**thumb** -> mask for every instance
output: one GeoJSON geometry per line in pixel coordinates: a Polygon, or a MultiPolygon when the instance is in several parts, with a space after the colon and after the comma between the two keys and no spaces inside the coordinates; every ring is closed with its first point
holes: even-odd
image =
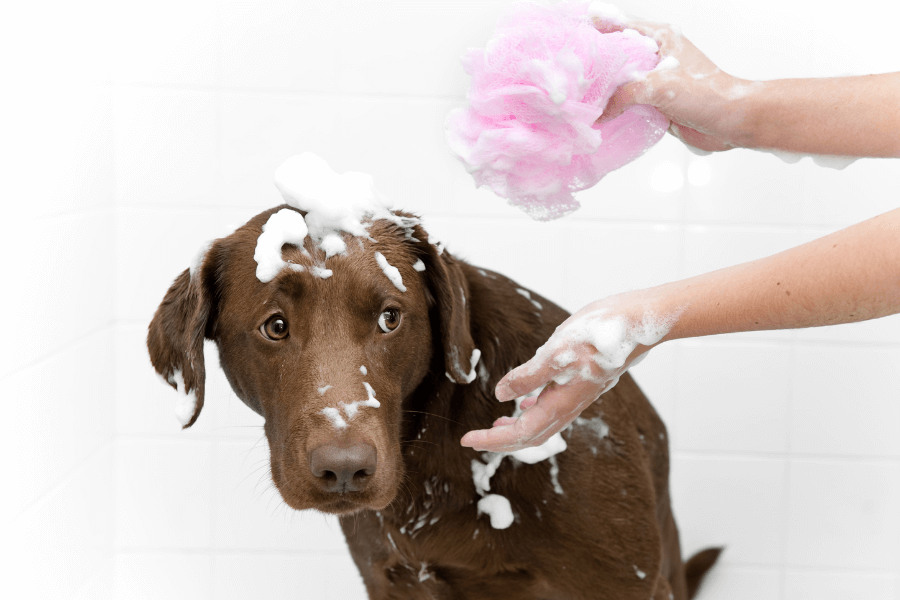
{"type": "Polygon", "coordinates": [[[623,85],[618,88],[611,97],[604,108],[602,116],[596,121],[601,124],[607,122],[621,115],[625,110],[634,105],[646,103],[640,101],[639,96],[644,82],[632,82],[623,85]]]}

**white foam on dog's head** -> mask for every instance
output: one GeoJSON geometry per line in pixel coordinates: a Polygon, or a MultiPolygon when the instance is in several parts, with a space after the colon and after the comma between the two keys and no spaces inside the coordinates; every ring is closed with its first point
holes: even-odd
{"type": "MultiPolygon", "coordinates": [[[[362,173],[350,172],[339,174],[332,170],[324,160],[313,153],[307,152],[287,159],[275,172],[275,184],[289,206],[305,212],[305,216],[298,213],[289,221],[283,217],[275,217],[286,210],[271,215],[257,243],[257,277],[264,283],[272,280],[285,265],[281,258],[281,245],[289,243],[302,248],[307,234],[315,245],[324,252],[326,260],[334,255],[345,254],[348,249],[343,234],[371,240],[367,230],[373,221],[381,219],[389,220],[405,230],[407,239],[412,239],[412,227],[420,222],[417,218],[399,216],[391,212],[391,205],[375,188],[372,176],[362,173]],[[297,218],[305,224],[302,230],[296,224],[297,218]],[[283,238],[276,249],[279,231],[283,238]],[[271,234],[264,238],[267,231],[271,234]]],[[[319,269],[309,271],[315,276],[327,278],[331,272],[322,265],[319,269]]]]}

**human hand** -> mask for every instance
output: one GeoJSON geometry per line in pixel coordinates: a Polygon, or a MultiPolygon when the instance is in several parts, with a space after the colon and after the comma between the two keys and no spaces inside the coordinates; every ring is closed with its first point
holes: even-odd
{"type": "Polygon", "coordinates": [[[670,132],[690,147],[708,152],[748,146],[746,96],[760,83],[739,79],[724,72],[677,30],[670,26],[630,19],[620,14],[615,18],[593,17],[595,26],[603,33],[633,29],[657,42],[661,59],[657,68],[642,75],[641,79],[621,86],[610,99],[599,122],[605,122],[618,116],[627,108],[636,104],[652,105],[671,121],[670,132]]]}
{"type": "Polygon", "coordinates": [[[583,308],[561,324],[531,360],[511,371],[498,382],[495,393],[499,401],[510,401],[545,385],[538,397],[521,400],[519,417],[503,417],[495,421],[491,429],[470,431],[463,436],[461,445],[494,452],[512,452],[541,444],[566,427],[603,393],[614,387],[623,373],[637,362],[667,334],[675,318],[642,311],[634,295],[626,294],[595,302],[583,308]]]}

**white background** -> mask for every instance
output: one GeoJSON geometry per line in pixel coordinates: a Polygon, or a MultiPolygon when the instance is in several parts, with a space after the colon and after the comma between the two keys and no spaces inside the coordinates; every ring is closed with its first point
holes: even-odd
{"type": "MultiPolygon", "coordinates": [[[[176,395],[153,374],[143,345],[147,324],[168,286],[206,239],[226,233],[260,210],[280,203],[271,173],[284,158],[308,149],[325,157],[336,170],[366,170],[396,206],[423,213],[430,229],[461,257],[505,273],[569,308],[624,289],[649,286],[770,254],[899,206],[900,160],[864,160],[840,172],[744,150],[699,159],[669,138],[580,197],[586,206],[570,218],[547,224],[532,222],[474,183],[446,149],[441,128],[445,113],[462,102],[468,83],[457,59],[468,46],[483,46],[507,2],[481,0],[360,2],[195,0],[23,2],[5,10],[0,35],[4,88],[0,147],[3,295],[0,388],[3,408],[0,511],[0,572],[10,598],[359,599],[363,591],[334,521],[286,509],[270,485],[260,421],[230,393],[210,351],[207,406],[194,429],[181,432],[172,412],[176,395]]],[[[670,428],[673,450],[672,491],[685,554],[714,543],[729,546],[701,597],[765,600],[900,599],[900,316],[880,321],[814,330],[720,336],[663,345],[634,372],[670,428]]],[[[630,0],[619,3],[628,12],[675,23],[723,69],[746,78],[847,75],[900,70],[896,33],[900,3],[859,0],[840,13],[817,1],[630,0]]]]}

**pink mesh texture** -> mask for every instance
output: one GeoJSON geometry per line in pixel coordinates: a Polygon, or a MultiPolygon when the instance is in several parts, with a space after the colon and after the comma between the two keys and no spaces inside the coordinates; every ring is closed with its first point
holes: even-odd
{"type": "Polygon", "coordinates": [[[445,128],[450,149],[460,158],[478,186],[485,185],[536,220],[551,220],[565,215],[580,207],[573,193],[593,186],[608,173],[636,159],[662,138],[670,122],[651,106],[635,105],[616,118],[601,125],[595,124],[615,89],[630,80],[633,73],[652,70],[659,61],[656,43],[632,30],[604,34],[596,30],[587,14],[588,2],[576,2],[545,6],[522,1],[498,24],[495,34],[484,49],[471,49],[461,59],[471,81],[467,107],[453,110],[446,119],[445,128]]]}

